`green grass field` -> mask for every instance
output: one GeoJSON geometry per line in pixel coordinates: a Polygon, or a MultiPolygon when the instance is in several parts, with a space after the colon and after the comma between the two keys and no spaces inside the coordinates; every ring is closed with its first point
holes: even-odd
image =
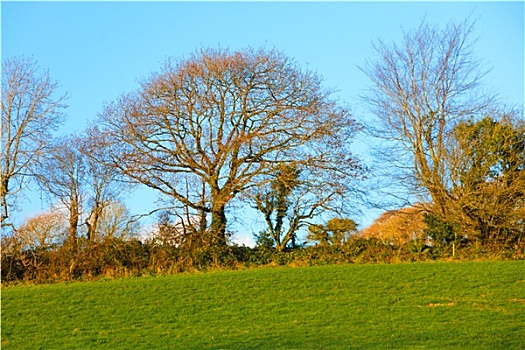
{"type": "Polygon", "coordinates": [[[389,265],[361,265],[291,268],[274,268],[137,278],[106,281],[34,286],[16,286],[2,289],[2,349],[289,349],[525,349],[525,261],[506,262],[418,263],[389,265]]]}

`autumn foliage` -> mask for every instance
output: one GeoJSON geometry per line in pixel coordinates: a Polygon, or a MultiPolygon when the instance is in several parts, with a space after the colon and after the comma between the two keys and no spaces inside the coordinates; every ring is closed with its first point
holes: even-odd
{"type": "Polygon", "coordinates": [[[414,241],[426,241],[427,237],[427,226],[424,220],[424,214],[429,212],[421,205],[411,207],[403,208],[399,210],[393,210],[385,212],[368,227],[359,232],[359,236],[363,238],[370,239],[374,238],[379,240],[384,243],[390,243],[399,246],[414,241]]]}

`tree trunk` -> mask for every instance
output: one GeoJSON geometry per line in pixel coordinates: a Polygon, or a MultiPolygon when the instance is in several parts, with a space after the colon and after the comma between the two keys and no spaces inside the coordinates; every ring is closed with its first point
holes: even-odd
{"type": "Polygon", "coordinates": [[[8,213],[7,195],[9,187],[9,177],[8,177],[4,175],[4,177],[1,182],[0,193],[2,212],[0,216],[1,216],[1,227],[4,227],[4,221],[8,220],[9,211],[8,213]]]}
{"type": "Polygon", "coordinates": [[[71,206],[70,210],[69,225],[69,243],[72,251],[76,250],[77,244],[77,232],[79,217],[79,213],[78,206],[76,203],[72,203],[71,206]]]}
{"type": "Polygon", "coordinates": [[[213,203],[215,204],[212,208],[211,213],[212,219],[211,226],[212,244],[219,246],[223,246],[226,245],[226,227],[227,221],[225,211],[225,205],[221,203],[213,203]]]}
{"type": "Polygon", "coordinates": [[[87,235],[88,240],[91,244],[94,241],[98,226],[98,223],[102,214],[103,207],[104,206],[99,203],[96,202],[92,210],[91,215],[87,218],[85,222],[88,228],[87,235]],[[91,218],[91,223],[90,221],[91,218]]]}

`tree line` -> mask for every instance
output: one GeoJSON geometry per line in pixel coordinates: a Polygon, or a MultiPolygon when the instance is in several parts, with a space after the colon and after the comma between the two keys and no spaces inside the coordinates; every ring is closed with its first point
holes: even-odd
{"type": "Polygon", "coordinates": [[[360,68],[370,78],[371,86],[363,100],[376,118],[367,125],[360,124],[345,103],[335,98],[333,90],[325,87],[319,74],[304,68],[278,50],[248,48],[237,51],[209,48],[196,51],[187,58],[167,60],[160,70],[141,82],[139,88],[105,104],[94,125],[80,133],[57,138],[53,135],[65,117],[68,95],[58,93],[58,84],[29,57],[7,58],[2,64],[2,147],[0,196],[2,213],[2,259],[16,255],[37,257],[39,251],[62,250],[71,271],[75,270],[81,255],[88,256],[105,244],[133,245],[140,228],[123,203],[122,193],[141,185],[158,192],[162,205],[152,210],[158,216],[154,234],[148,244],[204,254],[215,260],[222,255],[214,252],[231,249],[228,225],[231,207],[254,208],[265,221],[257,238],[257,247],[282,252],[304,246],[297,234],[303,232],[319,247],[341,247],[354,244],[358,229],[352,217],[356,201],[368,194],[363,180],[383,175],[367,167],[351,149],[352,142],[362,130],[382,141],[377,149],[378,163],[389,164],[384,177],[405,195],[408,203],[415,204],[425,223],[424,234],[413,237],[421,248],[455,246],[467,241],[484,246],[496,244],[503,248],[523,249],[525,229],[525,127],[522,107],[503,107],[494,94],[484,92],[482,81],[487,72],[474,54],[473,23],[466,21],[437,28],[424,22],[416,29],[406,32],[401,43],[375,43],[375,55],[360,68]],[[29,183],[38,185],[53,210],[27,220],[18,228],[11,220],[11,212],[19,210],[20,198],[29,183]]]}

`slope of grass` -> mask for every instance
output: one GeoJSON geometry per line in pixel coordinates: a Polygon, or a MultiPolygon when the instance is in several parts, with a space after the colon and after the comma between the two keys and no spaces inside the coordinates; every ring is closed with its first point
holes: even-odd
{"type": "Polygon", "coordinates": [[[261,269],[194,274],[40,286],[16,286],[2,289],[2,349],[158,349],[169,348],[192,349],[407,349],[525,349],[525,261],[508,262],[422,263],[390,265],[362,265],[261,269]]]}

